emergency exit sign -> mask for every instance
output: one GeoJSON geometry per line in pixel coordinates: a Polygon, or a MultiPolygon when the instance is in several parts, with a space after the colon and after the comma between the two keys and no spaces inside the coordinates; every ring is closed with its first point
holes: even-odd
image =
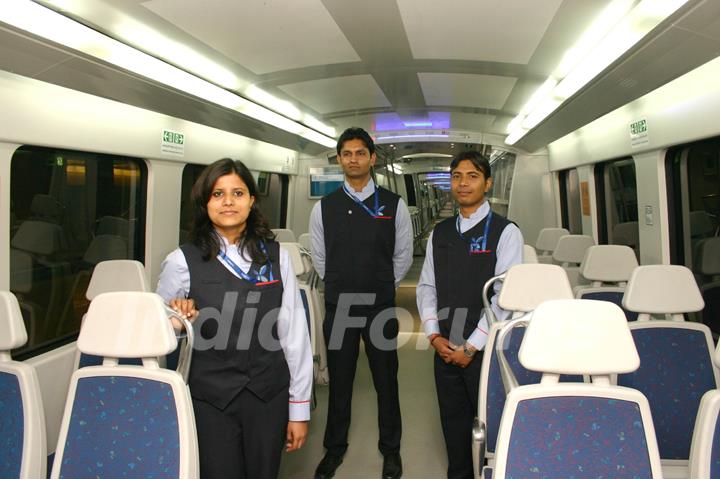
{"type": "Polygon", "coordinates": [[[630,123],[630,133],[631,145],[634,147],[643,145],[649,143],[648,127],[646,119],[640,119],[640,120],[630,123]]]}
{"type": "Polygon", "coordinates": [[[185,135],[181,133],[170,130],[164,129],[162,133],[161,152],[162,153],[180,157],[184,156],[185,135]]]}

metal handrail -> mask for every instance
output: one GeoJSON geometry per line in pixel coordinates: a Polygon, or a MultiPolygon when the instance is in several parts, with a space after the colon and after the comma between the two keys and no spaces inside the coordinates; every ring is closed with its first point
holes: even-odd
{"type": "Polygon", "coordinates": [[[484,284],[482,294],[482,299],[486,316],[488,321],[488,327],[499,321],[497,320],[491,307],[490,301],[487,294],[490,288],[495,282],[504,280],[506,276],[506,272],[491,278],[484,284]]]}
{"type": "Polygon", "coordinates": [[[510,331],[518,326],[523,326],[527,327],[529,323],[529,319],[525,316],[507,321],[499,331],[496,340],[496,350],[498,357],[499,368],[506,395],[511,391],[518,387],[518,382],[505,356],[504,347],[505,338],[510,331]]]}
{"type": "Polygon", "coordinates": [[[174,317],[183,323],[185,331],[184,341],[181,343],[177,367],[176,371],[182,376],[184,382],[187,384],[192,360],[192,353],[194,345],[194,330],[191,322],[186,318],[180,315],[170,307],[166,306],[166,311],[169,319],[174,317]]]}

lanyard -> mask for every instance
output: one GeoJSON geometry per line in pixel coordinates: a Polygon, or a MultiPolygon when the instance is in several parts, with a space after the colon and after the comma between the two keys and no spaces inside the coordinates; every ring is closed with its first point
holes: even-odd
{"type": "MultiPolygon", "coordinates": [[[[490,210],[486,218],[484,228],[484,232],[482,236],[469,239],[470,244],[470,248],[469,250],[470,254],[475,254],[490,253],[487,249],[487,241],[489,234],[489,230],[492,217],[492,210],[490,210]],[[482,240],[482,245],[480,244],[480,240],[482,240]]],[[[461,220],[461,216],[459,213],[456,220],[456,231],[463,240],[468,241],[468,238],[465,238],[461,232],[460,226],[461,220]]]]}
{"type": "MultiPolygon", "coordinates": [[[[252,276],[245,272],[222,251],[220,251],[217,255],[243,279],[258,286],[262,286],[278,282],[278,280],[273,280],[272,266],[268,256],[268,262],[260,268],[260,270],[252,276]]],[[[267,251],[264,242],[260,241],[260,246],[263,252],[267,255],[267,251]]],[[[250,273],[252,273],[252,267],[251,265],[250,273]]]]}
{"type": "Polygon", "coordinates": [[[343,189],[348,196],[356,203],[362,207],[369,215],[375,219],[388,219],[390,218],[382,215],[382,211],[386,206],[379,207],[379,196],[377,186],[375,186],[374,195],[374,211],[369,208],[365,203],[361,201],[354,195],[348,190],[345,184],[343,184],[343,189]]]}

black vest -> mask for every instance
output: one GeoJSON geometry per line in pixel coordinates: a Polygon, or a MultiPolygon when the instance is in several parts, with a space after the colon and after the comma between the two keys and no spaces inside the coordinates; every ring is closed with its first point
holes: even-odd
{"type": "MultiPolygon", "coordinates": [[[[384,207],[381,218],[374,218],[363,208],[347,195],[342,187],[321,199],[322,216],[326,257],[325,288],[325,301],[331,304],[337,304],[339,295],[343,293],[376,293],[375,302],[376,306],[394,303],[395,295],[393,258],[395,245],[395,217],[400,196],[378,186],[379,205],[384,207]]],[[[374,194],[363,202],[371,209],[374,210],[374,194]]]]}
{"type": "MultiPolygon", "coordinates": [[[[207,402],[220,409],[224,409],[238,393],[246,387],[263,400],[267,401],[289,386],[290,375],[287,363],[277,335],[277,316],[282,303],[283,286],[279,265],[279,243],[269,242],[266,247],[272,264],[273,278],[279,282],[263,286],[258,286],[235,276],[216,257],[206,262],[202,258],[203,252],[190,243],[180,246],[188,265],[191,281],[189,298],[194,299],[200,313],[194,324],[196,343],[193,353],[189,381],[190,390],[193,397],[207,402]]],[[[251,268],[259,268],[254,262],[251,268]]]]}
{"type": "MultiPolygon", "coordinates": [[[[482,291],[485,283],[495,275],[497,245],[502,232],[510,222],[506,218],[493,213],[486,245],[487,253],[470,254],[470,238],[476,238],[483,235],[487,217],[463,234],[463,239],[458,233],[456,227],[457,216],[445,220],[435,226],[432,243],[438,316],[441,334],[455,344],[462,344],[473,332],[477,326],[483,310],[482,291]],[[453,319],[457,323],[453,331],[453,319]]],[[[491,299],[494,288],[489,293],[491,299]]]]}

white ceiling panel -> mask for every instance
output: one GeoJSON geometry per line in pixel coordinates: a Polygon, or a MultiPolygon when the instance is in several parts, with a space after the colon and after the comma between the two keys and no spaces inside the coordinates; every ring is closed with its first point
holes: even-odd
{"type": "Polygon", "coordinates": [[[501,109],[516,82],[516,78],[486,75],[464,74],[430,73],[418,73],[418,75],[427,104],[431,106],[447,106],[468,107],[501,109]]]}
{"type": "Polygon", "coordinates": [[[391,105],[371,75],[355,75],[350,76],[316,80],[284,85],[279,88],[321,114],[325,114],[333,112],[378,107],[387,107],[391,105]]]}
{"type": "Polygon", "coordinates": [[[145,7],[257,74],[324,64],[360,61],[359,57],[320,0],[152,0],[142,3],[145,7]]]}
{"type": "Polygon", "coordinates": [[[426,0],[397,0],[413,54],[416,59],[453,59],[501,62],[527,64],[541,40],[563,0],[454,0],[450,1],[426,0]]]}
{"type": "Polygon", "coordinates": [[[458,130],[465,130],[486,132],[490,129],[495,117],[494,115],[488,115],[468,113],[458,112],[453,112],[451,115],[451,128],[458,130]]]}

